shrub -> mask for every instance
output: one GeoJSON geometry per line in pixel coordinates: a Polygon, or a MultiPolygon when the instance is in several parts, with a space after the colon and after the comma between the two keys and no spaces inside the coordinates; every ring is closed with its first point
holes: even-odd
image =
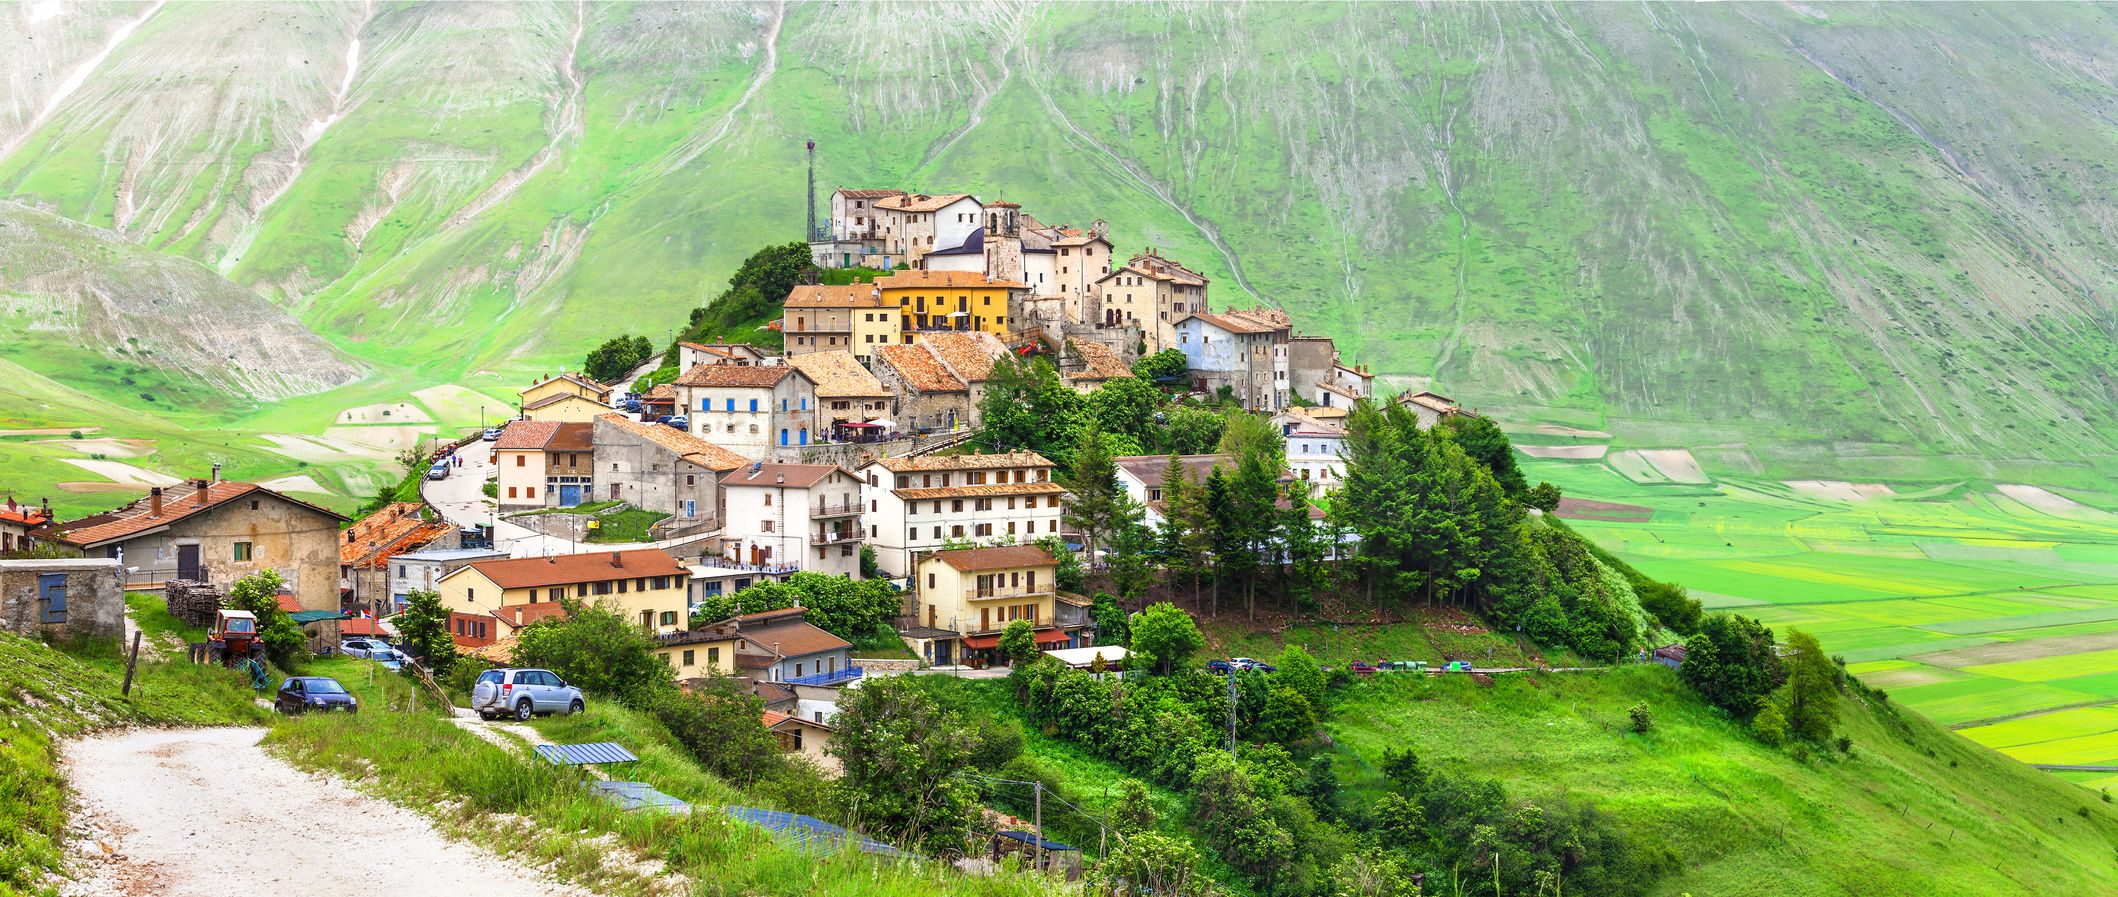
{"type": "Polygon", "coordinates": [[[1628,714],[1632,731],[1639,734],[1644,734],[1651,730],[1653,723],[1651,709],[1644,703],[1638,703],[1629,708],[1628,714]]]}
{"type": "Polygon", "coordinates": [[[227,607],[251,612],[256,617],[258,631],[270,662],[283,670],[297,671],[307,655],[306,639],[300,627],[287,612],[279,607],[277,599],[283,580],[275,570],[266,569],[237,581],[230,589],[226,601],[227,607]]]}
{"type": "Polygon", "coordinates": [[[1022,667],[1034,662],[1040,655],[1035,639],[1034,629],[1027,620],[1017,619],[1007,625],[998,640],[998,648],[1002,658],[1013,666],[1022,667]]]}
{"type": "Polygon", "coordinates": [[[1786,743],[1788,735],[1785,717],[1775,705],[1766,701],[1750,722],[1752,730],[1762,743],[1773,746],[1779,746],[1786,743]]]}
{"type": "Polygon", "coordinates": [[[520,630],[512,657],[514,665],[548,669],[585,691],[609,695],[635,705],[652,699],[657,688],[670,687],[673,677],[669,666],[652,652],[653,640],[619,614],[594,605],[582,605],[564,598],[568,614],[541,619],[520,630]]]}

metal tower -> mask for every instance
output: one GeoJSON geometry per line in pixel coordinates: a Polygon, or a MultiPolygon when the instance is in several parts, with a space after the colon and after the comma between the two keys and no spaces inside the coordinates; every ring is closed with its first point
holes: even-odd
{"type": "Polygon", "coordinates": [[[806,142],[808,161],[807,186],[807,240],[812,242],[822,239],[817,227],[817,220],[814,165],[816,144],[813,139],[806,142]]]}

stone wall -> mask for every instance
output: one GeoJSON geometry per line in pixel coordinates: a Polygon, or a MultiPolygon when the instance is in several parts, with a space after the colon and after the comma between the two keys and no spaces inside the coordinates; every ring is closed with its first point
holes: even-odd
{"type": "Polygon", "coordinates": [[[122,637],[124,628],[123,571],[116,559],[0,560],[0,630],[54,641],[107,640],[116,641],[122,637]],[[50,612],[42,585],[49,576],[62,583],[62,609],[50,612]]]}

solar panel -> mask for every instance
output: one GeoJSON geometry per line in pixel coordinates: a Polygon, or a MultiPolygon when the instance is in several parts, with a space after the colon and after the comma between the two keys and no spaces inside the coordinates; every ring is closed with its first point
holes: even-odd
{"type": "Polygon", "coordinates": [[[538,755],[557,765],[596,765],[614,763],[637,762],[638,758],[618,744],[611,742],[576,744],[549,744],[536,746],[535,750],[538,755]]]}
{"type": "Polygon", "coordinates": [[[646,808],[667,810],[677,812],[690,812],[690,806],[687,802],[661,792],[646,783],[610,781],[598,781],[589,784],[625,810],[630,811],[646,808]]]}
{"type": "Polygon", "coordinates": [[[859,835],[841,827],[810,816],[753,808],[729,806],[725,809],[735,818],[767,829],[783,840],[802,847],[816,845],[828,850],[849,846],[874,855],[896,858],[909,858],[910,854],[885,843],[859,835]]]}

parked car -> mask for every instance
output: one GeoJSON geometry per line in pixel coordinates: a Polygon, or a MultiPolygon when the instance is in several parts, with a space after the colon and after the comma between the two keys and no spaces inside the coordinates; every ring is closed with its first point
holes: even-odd
{"type": "Polygon", "coordinates": [[[388,670],[395,671],[402,669],[404,657],[395,650],[386,645],[372,650],[366,658],[379,663],[388,670]]]}
{"type": "Polygon", "coordinates": [[[1370,676],[1376,673],[1379,669],[1376,665],[1368,663],[1364,661],[1353,661],[1348,668],[1349,672],[1355,675],[1362,676],[1370,676]]]}
{"type": "Polygon", "coordinates": [[[1224,674],[1234,672],[1237,668],[1228,661],[1216,659],[1208,662],[1207,669],[1211,672],[1224,674]]]}
{"type": "Polygon", "coordinates": [[[1268,663],[1251,658],[1243,657],[1231,658],[1230,662],[1237,670],[1256,670],[1269,673],[1276,671],[1276,667],[1268,663]]]}
{"type": "Polygon", "coordinates": [[[340,652],[347,656],[364,658],[369,656],[376,651],[389,651],[388,645],[380,640],[357,636],[341,640],[340,652]]]}
{"type": "Polygon", "coordinates": [[[688,430],[688,416],[680,415],[672,417],[665,418],[662,422],[668,426],[681,430],[688,430]]]}
{"type": "Polygon", "coordinates": [[[327,677],[290,677],[283,681],[274,701],[274,709],[282,714],[291,715],[312,711],[358,713],[358,700],[334,679],[327,677]]]}
{"type": "Polygon", "coordinates": [[[451,466],[447,460],[442,460],[430,466],[426,474],[426,479],[431,480],[441,480],[447,477],[451,466]]]}
{"type": "Polygon", "coordinates": [[[488,720],[504,715],[513,715],[516,720],[527,720],[536,714],[562,712],[570,714],[581,712],[585,707],[583,693],[548,670],[536,669],[505,668],[485,671],[476,679],[472,694],[472,709],[488,720]]]}
{"type": "Polygon", "coordinates": [[[483,433],[481,437],[483,441],[496,441],[502,434],[504,428],[498,427],[486,429],[483,433]]]}
{"type": "Polygon", "coordinates": [[[1450,661],[1442,668],[1446,672],[1470,672],[1472,669],[1472,664],[1465,661],[1450,661]]]}

